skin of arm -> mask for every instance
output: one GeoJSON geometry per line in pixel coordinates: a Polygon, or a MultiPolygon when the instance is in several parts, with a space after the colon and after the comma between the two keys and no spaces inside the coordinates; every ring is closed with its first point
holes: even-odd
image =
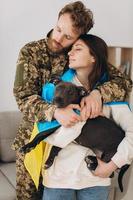
{"type": "Polygon", "coordinates": [[[98,165],[95,171],[92,171],[92,173],[96,176],[98,176],[102,178],[106,178],[110,176],[112,173],[113,172],[119,167],[111,160],[110,162],[106,163],[99,159],[98,160],[98,165]]]}
{"type": "Polygon", "coordinates": [[[65,108],[57,108],[54,113],[54,118],[61,124],[65,127],[70,127],[81,121],[81,116],[75,113],[73,109],[81,110],[79,105],[75,104],[71,104],[65,108]]]}

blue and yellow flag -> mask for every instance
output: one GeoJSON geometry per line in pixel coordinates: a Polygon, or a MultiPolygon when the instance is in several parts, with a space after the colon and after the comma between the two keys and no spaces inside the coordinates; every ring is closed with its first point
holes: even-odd
{"type": "MultiPolygon", "coordinates": [[[[32,150],[26,154],[24,161],[25,166],[31,177],[37,189],[38,189],[40,176],[42,166],[42,162],[45,162],[50,152],[52,145],[49,144],[42,141],[32,150]]],[[[54,120],[50,122],[47,121],[43,122],[38,122],[34,124],[34,128],[31,134],[31,136],[30,141],[32,141],[35,136],[41,132],[44,131],[48,130],[48,129],[56,127],[60,125],[56,120],[54,120]]],[[[46,83],[43,88],[42,93],[42,98],[48,103],[52,103],[53,98],[54,96],[55,86],[51,83],[46,83]]],[[[67,71],[66,71],[61,78],[62,81],[66,81],[67,82],[71,81],[74,75],[75,75],[75,71],[71,69],[67,71]]]]}
{"type": "MultiPolygon", "coordinates": [[[[42,166],[42,162],[46,160],[50,152],[52,145],[49,145],[49,144],[42,141],[32,150],[28,153],[26,155],[24,161],[25,166],[35,184],[36,188],[38,189],[39,184],[39,180],[42,166]],[[44,155],[44,159],[43,157],[44,155]]],[[[35,136],[41,132],[55,127],[60,126],[60,124],[55,120],[54,120],[50,122],[47,121],[43,122],[38,122],[34,124],[34,128],[31,134],[30,142],[31,141],[32,141],[35,136]]],[[[48,103],[52,103],[54,95],[55,89],[55,85],[52,83],[47,83],[43,86],[42,93],[42,98],[48,103]]],[[[68,82],[72,81],[72,80],[75,75],[75,70],[71,69],[69,69],[64,73],[60,79],[63,81],[68,82]]],[[[107,78],[104,73],[104,77],[103,75],[100,80],[101,82],[106,80],[107,78]]]]}

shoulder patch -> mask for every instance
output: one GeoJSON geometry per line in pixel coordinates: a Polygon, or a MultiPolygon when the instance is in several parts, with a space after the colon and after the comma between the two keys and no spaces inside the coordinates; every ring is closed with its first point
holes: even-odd
{"type": "Polygon", "coordinates": [[[16,87],[24,85],[23,84],[23,80],[24,82],[23,77],[24,73],[24,69],[23,62],[21,65],[20,63],[17,67],[16,72],[14,86],[16,87]]]}

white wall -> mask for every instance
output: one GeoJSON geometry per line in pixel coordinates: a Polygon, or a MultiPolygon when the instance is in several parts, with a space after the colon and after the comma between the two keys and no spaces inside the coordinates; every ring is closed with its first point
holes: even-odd
{"type": "MultiPolygon", "coordinates": [[[[1,90],[0,95],[0,111],[7,110],[16,110],[17,108],[12,92],[13,85],[16,67],[16,62],[18,55],[19,49],[26,43],[33,40],[37,40],[41,38],[45,37],[46,33],[53,27],[57,19],[57,12],[67,3],[71,1],[67,0],[22,0],[0,0],[0,72],[0,86],[1,90]]],[[[133,23],[133,12],[130,11],[133,7],[133,0],[128,0],[124,1],[118,0],[84,0],[83,2],[93,11],[95,20],[95,27],[91,32],[96,34],[104,38],[107,43],[112,46],[128,46],[133,47],[133,27],[131,23],[133,23]]]]}

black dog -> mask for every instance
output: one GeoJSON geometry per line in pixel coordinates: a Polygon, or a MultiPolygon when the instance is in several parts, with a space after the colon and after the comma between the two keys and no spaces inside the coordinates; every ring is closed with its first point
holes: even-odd
{"type": "MultiPolygon", "coordinates": [[[[89,148],[93,150],[97,156],[97,152],[100,152],[101,156],[99,157],[105,162],[109,162],[113,156],[116,152],[118,146],[125,136],[125,132],[112,120],[102,116],[100,116],[93,119],[88,119],[83,127],[81,131],[81,133],[75,140],[77,143],[81,145],[89,148]]],[[[79,87],[71,83],[61,82],[56,87],[55,93],[54,102],[57,106],[57,107],[61,108],[65,107],[70,104],[79,104],[81,100],[82,97],[87,95],[87,91],[82,87],[79,87]]],[[[21,148],[21,151],[26,152],[27,152],[34,148],[39,142],[43,140],[54,132],[58,127],[51,129],[47,131],[42,132],[35,137],[31,142],[21,148]]],[[[61,148],[53,146],[49,157],[47,161],[46,162],[46,168],[49,168],[52,164],[56,155],[58,155],[58,153],[61,149],[61,148]]],[[[98,164],[97,159],[95,156],[87,156],[85,159],[87,166],[90,170],[95,170],[98,164]]],[[[119,174],[118,179],[119,186],[121,191],[123,191],[122,178],[127,169],[128,169],[129,165],[124,165],[120,170],[119,174]]],[[[112,173],[111,178],[113,175],[112,173]]]]}

